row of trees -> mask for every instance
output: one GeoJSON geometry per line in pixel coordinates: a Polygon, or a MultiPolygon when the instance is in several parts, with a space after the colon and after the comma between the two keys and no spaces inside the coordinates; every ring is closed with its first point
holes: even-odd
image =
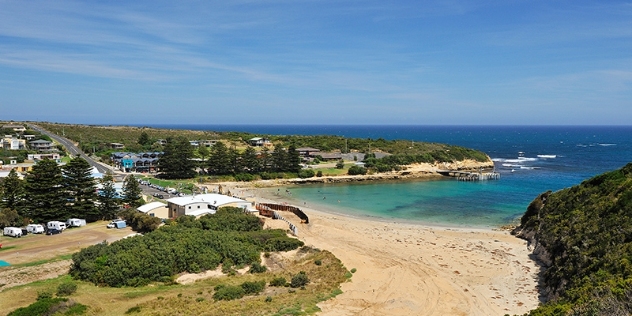
{"type": "Polygon", "coordinates": [[[122,203],[126,203],[133,207],[139,206],[141,202],[141,191],[135,178],[131,175],[125,181],[123,190],[124,194],[122,198],[117,197],[113,179],[111,175],[106,175],[100,181],[101,189],[97,195],[97,181],[91,174],[92,167],[81,156],[73,159],[67,164],[61,167],[54,161],[46,159],[38,162],[22,181],[13,169],[0,185],[0,226],[21,225],[31,222],[46,222],[52,220],[58,220],[76,217],[91,221],[114,218],[122,203]]]}
{"type": "Polygon", "coordinates": [[[193,147],[185,137],[178,137],[174,138],[168,138],[161,157],[158,161],[158,166],[161,172],[160,177],[168,179],[178,179],[193,178],[197,173],[195,168],[199,167],[203,172],[213,175],[259,174],[267,172],[287,172],[298,173],[301,169],[300,165],[301,159],[294,146],[290,146],[287,150],[279,147],[270,152],[268,148],[264,147],[261,153],[257,154],[252,147],[248,147],[244,152],[240,152],[234,147],[228,148],[223,142],[218,142],[209,150],[202,145],[198,150],[198,154],[201,158],[201,162],[197,163],[192,159],[195,157],[193,147]]]}

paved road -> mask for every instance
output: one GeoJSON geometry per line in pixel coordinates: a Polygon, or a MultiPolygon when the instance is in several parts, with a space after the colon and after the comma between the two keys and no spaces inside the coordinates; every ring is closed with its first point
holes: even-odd
{"type": "Polygon", "coordinates": [[[74,156],[79,156],[86,160],[89,164],[97,169],[101,173],[114,172],[117,171],[113,168],[105,166],[95,161],[88,156],[79,148],[75,146],[73,142],[65,138],[47,131],[40,127],[36,125],[32,124],[27,124],[30,128],[50,137],[52,139],[64,146],[66,148],[67,152],[74,156]]]}

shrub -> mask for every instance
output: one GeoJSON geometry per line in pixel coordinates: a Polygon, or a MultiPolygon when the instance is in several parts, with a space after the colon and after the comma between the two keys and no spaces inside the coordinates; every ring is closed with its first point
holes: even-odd
{"type": "Polygon", "coordinates": [[[67,296],[72,294],[76,292],[77,288],[77,285],[73,282],[67,282],[60,284],[57,289],[57,296],[67,296]]]}
{"type": "Polygon", "coordinates": [[[37,300],[51,299],[53,295],[52,291],[46,290],[42,290],[44,291],[38,291],[37,294],[37,300]]]}
{"type": "Polygon", "coordinates": [[[322,171],[320,169],[318,172],[317,170],[316,176],[318,177],[322,177],[323,175],[322,171]]]}
{"type": "Polygon", "coordinates": [[[354,273],[358,270],[356,268],[352,268],[350,271],[352,273],[354,273]]]}
{"type": "Polygon", "coordinates": [[[241,284],[241,288],[244,290],[245,294],[256,294],[262,291],[265,287],[265,281],[261,281],[251,282],[248,281],[241,284]]]}
{"type": "Polygon", "coordinates": [[[285,278],[283,277],[276,277],[278,278],[274,278],[271,282],[270,280],[270,286],[278,287],[285,286],[285,285],[287,282],[285,278]]]}
{"type": "Polygon", "coordinates": [[[245,173],[242,173],[234,175],[235,180],[238,181],[245,182],[249,182],[255,180],[255,176],[253,174],[245,173]]]}
{"type": "Polygon", "coordinates": [[[265,249],[269,251],[288,251],[296,249],[304,245],[304,243],[298,239],[283,237],[275,237],[277,238],[272,238],[266,241],[265,245],[265,249]]]}
{"type": "Polygon", "coordinates": [[[367,173],[367,169],[363,167],[357,166],[353,165],[355,166],[350,167],[348,171],[348,174],[351,175],[364,175],[367,173]]]}
{"type": "Polygon", "coordinates": [[[232,300],[242,298],[245,294],[245,290],[240,286],[233,286],[227,285],[222,287],[221,287],[213,294],[213,298],[216,300],[227,300],[225,301],[232,300]]]}
{"type": "Polygon", "coordinates": [[[70,301],[64,298],[45,298],[39,300],[32,304],[26,307],[18,308],[7,315],[12,316],[21,316],[44,315],[57,315],[61,314],[66,315],[76,315],[85,313],[87,306],[70,301]]]}
{"type": "Polygon", "coordinates": [[[125,312],[125,314],[140,313],[141,309],[141,307],[139,306],[135,306],[130,308],[125,312]]]}
{"type": "Polygon", "coordinates": [[[302,271],[297,274],[293,276],[289,285],[293,288],[298,288],[306,285],[309,283],[309,279],[304,271],[302,271]]]}
{"type": "Polygon", "coordinates": [[[336,164],[335,168],[338,169],[342,169],[344,168],[344,164],[343,160],[339,160],[336,164]]]}
{"type": "Polygon", "coordinates": [[[314,261],[315,265],[320,266],[322,263],[322,261],[320,260],[316,260],[314,261]]]}
{"type": "Polygon", "coordinates": [[[272,297],[271,296],[267,296],[265,300],[265,302],[272,302],[272,297]]]}
{"type": "Polygon", "coordinates": [[[253,262],[255,263],[252,263],[250,269],[249,268],[249,273],[262,273],[267,271],[267,267],[257,262],[253,262]]]}
{"type": "Polygon", "coordinates": [[[309,178],[314,177],[315,174],[313,170],[311,169],[303,169],[298,172],[298,177],[301,178],[309,178]]]}

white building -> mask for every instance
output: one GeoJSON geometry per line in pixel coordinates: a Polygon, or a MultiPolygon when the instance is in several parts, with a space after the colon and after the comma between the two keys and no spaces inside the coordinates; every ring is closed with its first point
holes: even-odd
{"type": "Polygon", "coordinates": [[[167,204],[160,202],[155,201],[157,202],[152,202],[141,206],[137,208],[137,210],[148,215],[156,217],[163,219],[165,219],[169,218],[169,214],[167,204]]]}
{"type": "Polygon", "coordinates": [[[250,202],[237,198],[220,194],[204,194],[200,195],[188,196],[171,198],[167,200],[168,206],[168,214],[169,218],[175,218],[179,216],[188,215],[196,216],[197,217],[208,214],[214,214],[218,208],[226,206],[231,206],[243,208],[250,206],[250,202]]]}

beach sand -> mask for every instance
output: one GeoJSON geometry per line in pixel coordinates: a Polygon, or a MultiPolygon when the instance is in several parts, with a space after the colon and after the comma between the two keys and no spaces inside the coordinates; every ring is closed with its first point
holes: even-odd
{"type": "MultiPolygon", "coordinates": [[[[300,220],[291,213],[283,212],[283,216],[298,227],[298,237],[310,246],[331,251],[349,269],[357,269],[350,282],[342,283],[343,294],[319,304],[322,311],[319,315],[486,315],[524,314],[538,305],[537,280],[538,267],[530,258],[525,241],[512,236],[506,231],[487,229],[478,229],[435,227],[413,224],[381,221],[347,216],[296,205],[306,212],[310,219],[310,224],[300,224],[300,220]]],[[[258,202],[286,202],[282,198],[272,195],[261,197],[265,190],[258,190],[258,202]]],[[[284,222],[267,219],[274,228],[287,227],[284,222]]],[[[238,189],[246,196],[255,196],[254,189],[238,189]]]]}

